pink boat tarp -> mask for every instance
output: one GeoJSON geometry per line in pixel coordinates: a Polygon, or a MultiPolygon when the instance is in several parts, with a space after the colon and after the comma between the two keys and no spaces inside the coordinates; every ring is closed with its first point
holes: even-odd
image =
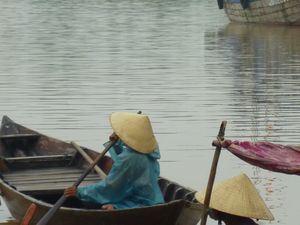
{"type": "Polygon", "coordinates": [[[253,165],[272,171],[284,173],[289,174],[293,174],[300,175],[300,146],[284,145],[267,142],[260,142],[238,141],[233,141],[227,140],[222,143],[223,148],[224,147],[239,158],[253,165]]]}

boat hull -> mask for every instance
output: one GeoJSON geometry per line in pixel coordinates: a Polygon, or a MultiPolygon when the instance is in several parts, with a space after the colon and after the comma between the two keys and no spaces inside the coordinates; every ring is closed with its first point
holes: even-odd
{"type": "MultiPolygon", "coordinates": [[[[180,200],[165,204],[160,205],[153,207],[146,207],[137,209],[119,210],[108,211],[100,210],[77,209],[62,207],[49,222],[48,225],[83,225],[88,223],[90,225],[141,225],[139,224],[148,225],[173,225],[196,224],[199,220],[199,206],[196,204],[191,204],[180,200]],[[185,210],[184,214],[180,213],[185,210]]],[[[51,204],[47,204],[17,192],[17,191],[10,187],[2,181],[0,181],[1,194],[11,214],[17,221],[21,221],[30,205],[34,202],[37,207],[33,215],[31,224],[36,224],[42,217],[52,206],[51,204]]]]}
{"type": "Polygon", "coordinates": [[[296,25],[300,25],[300,0],[258,0],[250,1],[248,6],[245,10],[240,2],[241,1],[231,0],[225,0],[224,5],[224,9],[227,16],[231,21],[243,23],[256,23],[275,24],[296,25]]]}

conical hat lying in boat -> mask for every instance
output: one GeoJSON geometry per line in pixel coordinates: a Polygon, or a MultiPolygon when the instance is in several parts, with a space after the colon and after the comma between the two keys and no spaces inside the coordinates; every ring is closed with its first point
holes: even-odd
{"type": "MultiPolygon", "coordinates": [[[[233,177],[220,183],[213,186],[213,188],[209,207],[217,210],[223,212],[234,215],[251,218],[257,219],[268,220],[274,220],[274,217],[257,191],[255,187],[245,173],[240,175],[233,177]]],[[[201,192],[196,192],[195,197],[200,203],[204,203],[205,191],[201,192]]]]}

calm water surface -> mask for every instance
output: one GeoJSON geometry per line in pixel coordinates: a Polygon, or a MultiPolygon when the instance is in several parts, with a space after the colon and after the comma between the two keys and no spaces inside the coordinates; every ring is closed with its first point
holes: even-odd
{"type": "MultiPolygon", "coordinates": [[[[46,134],[69,141],[73,140],[88,147],[100,150],[111,131],[108,119],[110,113],[116,111],[142,111],[150,116],[162,151],[161,174],[178,182],[198,190],[205,188],[213,155],[212,141],[217,134],[222,120],[228,120],[226,135],[228,139],[249,140],[265,140],[286,144],[300,144],[300,138],[300,28],[291,27],[230,24],[223,11],[219,11],[215,1],[193,0],[140,1],[134,0],[91,1],[1,0],[0,6],[0,114],[9,116],[16,121],[46,134]]],[[[216,182],[245,172],[254,183],[277,220],[271,222],[261,220],[260,224],[298,225],[300,202],[299,191],[300,179],[296,176],[271,172],[248,165],[224,149],[220,158],[216,182]]],[[[0,214],[1,222],[12,219],[2,203],[0,214]]],[[[216,224],[216,221],[209,220],[207,224],[216,224]]]]}

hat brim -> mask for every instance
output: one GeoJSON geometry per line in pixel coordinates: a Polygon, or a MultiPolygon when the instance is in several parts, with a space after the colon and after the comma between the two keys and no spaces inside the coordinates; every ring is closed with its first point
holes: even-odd
{"type": "Polygon", "coordinates": [[[153,131],[149,117],[143,114],[138,114],[123,112],[116,112],[111,114],[110,118],[110,122],[113,130],[119,137],[123,142],[131,148],[136,151],[144,154],[148,154],[152,152],[156,149],[158,145],[155,137],[153,131]]]}
{"type": "MultiPolygon", "coordinates": [[[[218,184],[214,185],[211,196],[210,203],[210,208],[223,212],[239,216],[257,219],[266,220],[275,220],[272,214],[250,180],[244,173],[242,175],[234,177],[223,182],[218,184]]],[[[195,197],[200,203],[204,204],[205,191],[195,193],[195,197]]]]}

